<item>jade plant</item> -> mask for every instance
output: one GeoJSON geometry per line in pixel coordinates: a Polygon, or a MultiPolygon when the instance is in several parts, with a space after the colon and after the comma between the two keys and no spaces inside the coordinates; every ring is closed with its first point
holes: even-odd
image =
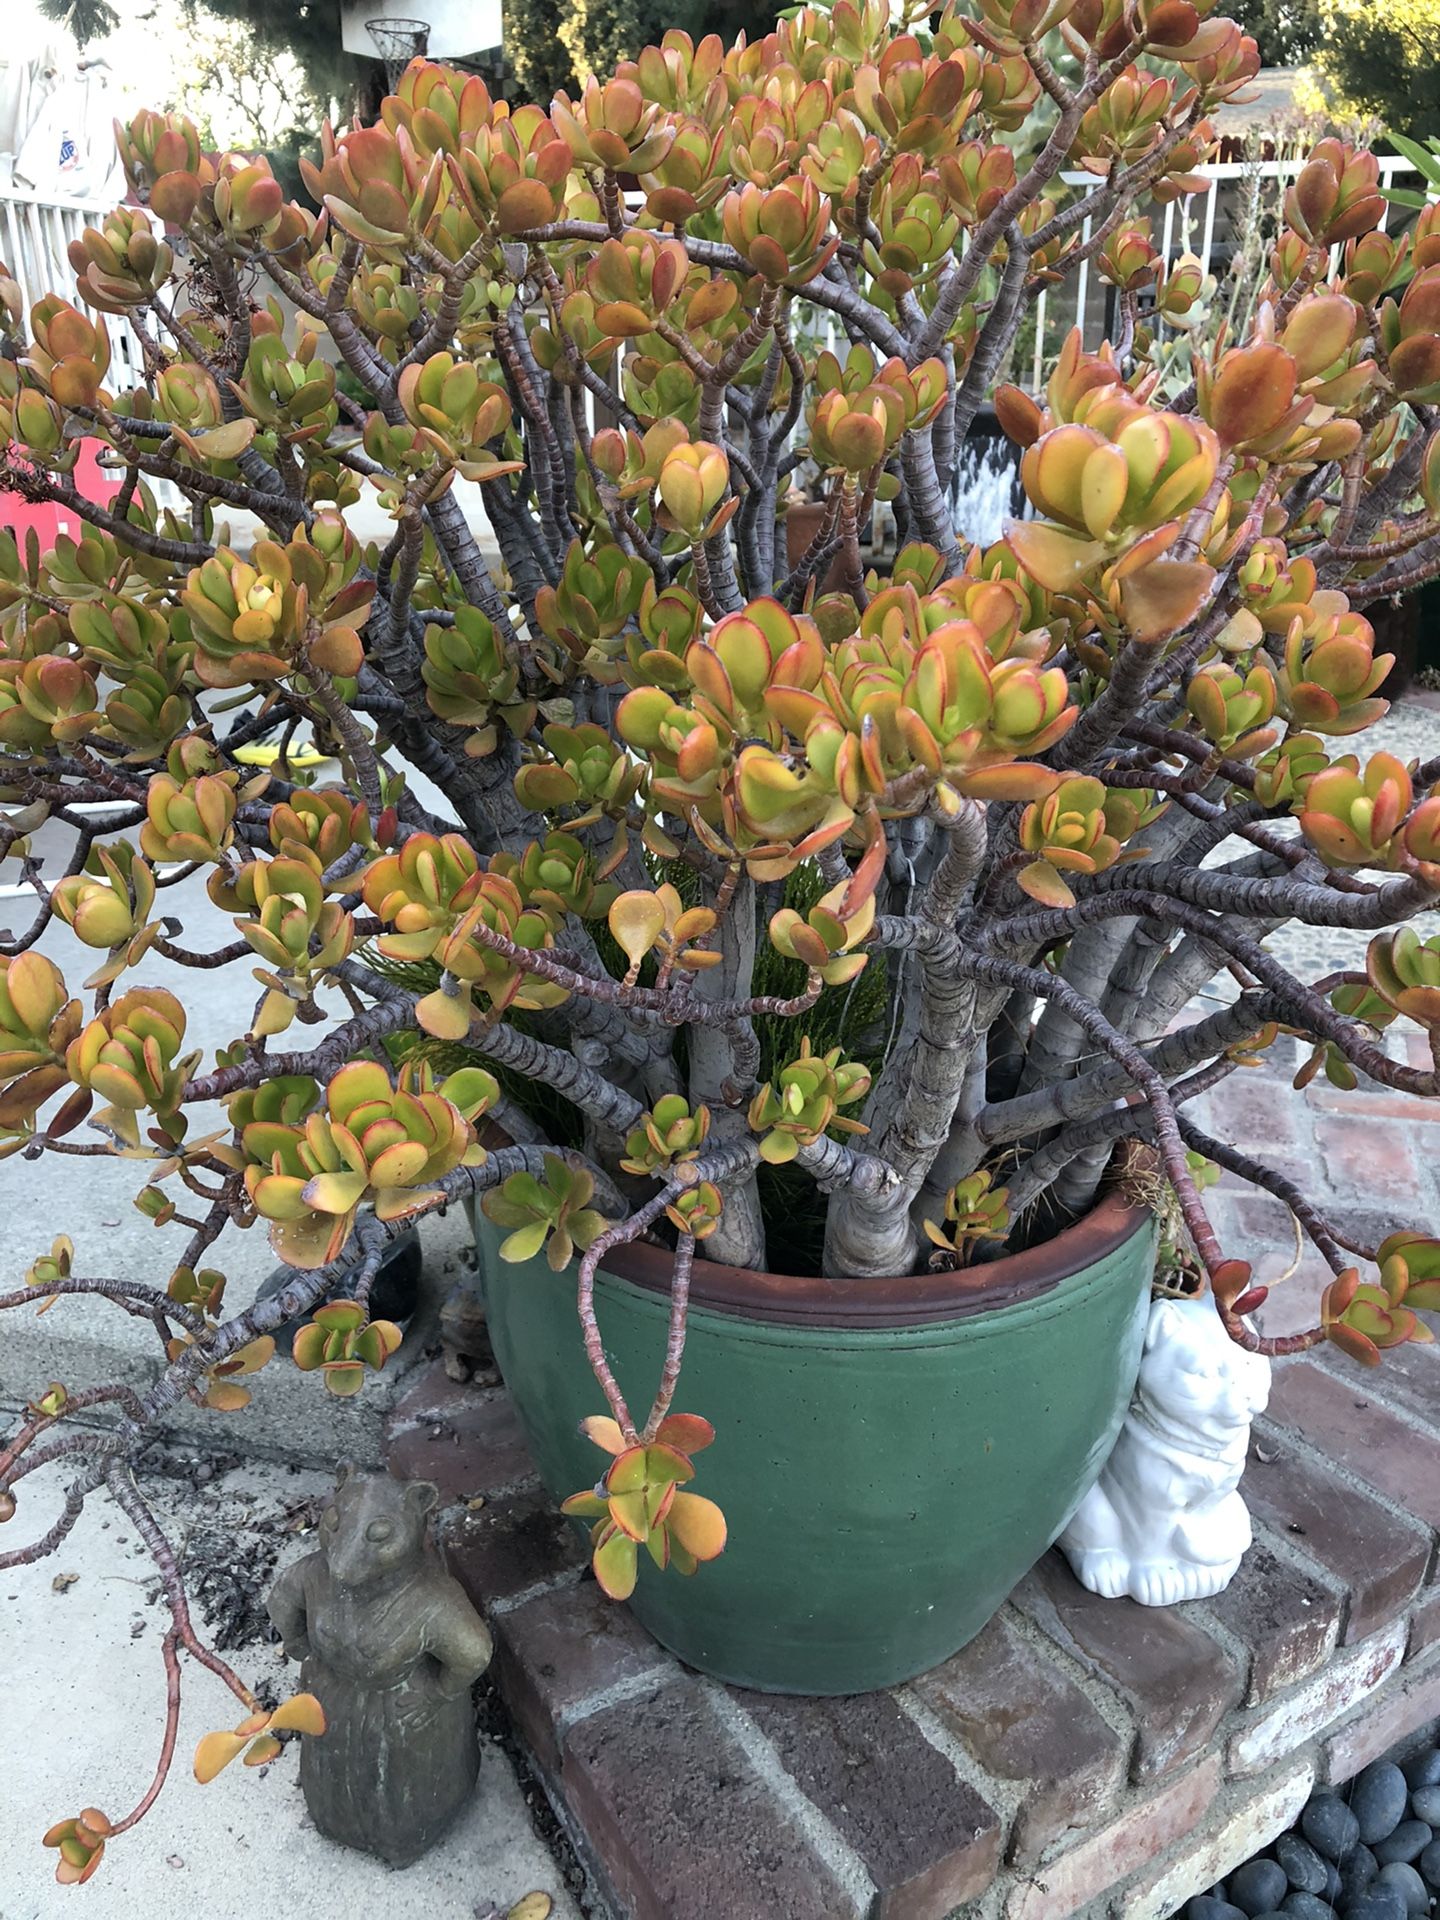
{"type": "Polygon", "coordinates": [[[1362,750],[1390,669],[1364,609],[1440,573],[1440,212],[1388,227],[1373,156],[1325,139],[1295,176],[1243,330],[1197,323],[1213,285],[1188,255],[1163,264],[1151,216],[1204,191],[1212,109],[1245,95],[1257,48],[1207,0],[950,0],[942,11],[843,0],[801,8],[755,45],[670,35],[546,110],[493,98],[479,77],[416,60],[371,125],[327,131],[292,203],[261,160],[205,153],[189,121],[144,111],[118,133],[131,199],[71,244],[74,291],[24,305],[0,272],[0,485],[71,520],[52,546],[0,534],[0,847],[24,905],[0,941],[0,1155],[134,1160],[166,1282],[110,1272],[74,1222],[0,1300],[14,1311],[85,1293],[154,1324],[159,1351],[149,1387],[46,1382],[0,1455],[0,1519],[14,1523],[40,1467],[65,1475],[64,1503],[0,1567],[53,1553],[94,1492],[116,1499],[161,1567],[169,1716],[156,1783],[125,1820],[89,1808],[51,1831],[62,1881],[81,1881],[156,1796],[174,1745],[182,1653],[227,1682],[247,1717],[201,1744],[198,1774],[322,1729],[311,1701],[266,1707],[193,1628],[174,1555],[131,1476],[135,1454],[182,1400],[234,1412],[294,1319],[293,1365],[348,1395],[393,1354],[398,1330],[370,1318],[370,1290],[389,1239],[431,1211],[479,1196],[510,1258],[578,1268],[578,1330],[597,1380],[597,1482],[566,1504],[593,1524],[596,1575],[624,1597],[639,1554],[689,1574],[725,1546],[725,1517],[703,1493],[705,1448],[725,1446],[726,1408],[676,1412],[693,1262],[811,1264],[840,1283],[969,1265],[1048,1236],[1089,1209],[1116,1142],[1147,1146],[1181,1243],[1236,1342],[1277,1355],[1329,1341],[1371,1363],[1440,1307],[1440,1244],[1403,1219],[1379,1246],[1357,1241],[1278,1171],[1195,1128],[1186,1107],[1285,1033],[1310,1046],[1309,1072],[1434,1096],[1440,1069],[1387,1048],[1392,1022],[1440,1036],[1440,939],[1414,925],[1440,898],[1440,766],[1362,750]],[[1247,1260],[1217,1241],[1201,1193],[1216,1164],[1281,1196],[1332,1275],[1312,1328],[1267,1335],[1247,1260]],[[627,1406],[607,1361],[593,1298],[601,1260],[642,1236],[673,1250],[670,1332],[649,1408],[627,1406]],[[997,546],[972,545],[951,504],[958,452],[987,401],[1013,442],[1030,510],[997,546]],[[1110,288],[1111,338],[1070,337],[1039,392],[1005,378],[1028,307],[1086,267],[1110,288]],[[223,1229],[264,1224],[287,1274],[273,1296],[237,1307],[211,1252],[223,1229]],[[1264,945],[1287,920],[1370,936],[1365,967],[1302,980],[1264,945]],[[234,1034],[208,1058],[187,1033],[185,969],[233,969],[234,1034]],[[797,470],[821,475],[819,532],[787,565],[784,507],[797,470]],[[197,948],[173,906],[201,880],[237,937],[197,948]],[[901,536],[889,571],[866,565],[866,528],[884,503],[901,536]],[[1217,972],[1237,991],[1187,1025],[1176,1018],[1217,972]],[[86,442],[117,490],[91,499],[75,477],[86,442]],[[383,513],[382,538],[355,531],[362,498],[383,513]],[[297,741],[330,758],[333,778],[305,773],[297,741]]]}

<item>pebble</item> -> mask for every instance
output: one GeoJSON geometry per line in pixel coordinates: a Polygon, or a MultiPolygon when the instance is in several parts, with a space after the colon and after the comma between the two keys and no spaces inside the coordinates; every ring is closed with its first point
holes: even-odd
{"type": "Polygon", "coordinates": [[[1382,1868],[1376,1886],[1387,1886],[1399,1892],[1405,1903],[1408,1915],[1417,1920],[1430,1912],[1430,1893],[1420,1875],[1412,1865],[1393,1861],[1382,1868]]]}
{"type": "Polygon", "coordinates": [[[1313,1797],[1302,1812],[1300,1825],[1304,1836],[1321,1855],[1337,1863],[1345,1860],[1360,1838],[1359,1822],[1352,1810],[1334,1794],[1313,1797]]]}
{"type": "Polygon", "coordinates": [[[1251,1917],[1275,1910],[1286,1895],[1289,1885],[1284,1869],[1275,1861],[1261,1857],[1248,1861],[1229,1877],[1229,1891],[1231,1902],[1251,1917]]]}
{"type": "Polygon", "coordinates": [[[1205,1893],[1192,1896],[1183,1910],[1183,1920],[1428,1920],[1440,1918],[1440,1744],[1413,1754],[1402,1767],[1386,1762],[1373,1763],[1343,1789],[1317,1791],[1302,1810],[1296,1829],[1278,1836],[1267,1853],[1247,1861],[1205,1893]]]}
{"type": "Polygon", "coordinates": [[[1434,1838],[1433,1829],[1422,1819],[1404,1820],[1385,1838],[1375,1843],[1373,1850],[1377,1861],[1382,1867],[1394,1863],[1407,1863],[1417,1859],[1434,1838]]]}
{"type": "Polygon", "coordinates": [[[1378,1762],[1365,1769],[1354,1781],[1349,1797],[1350,1806],[1359,1823],[1359,1838],[1371,1846],[1390,1835],[1404,1817],[1409,1795],[1409,1786],[1400,1768],[1392,1763],[1378,1762]]]}
{"type": "Polygon", "coordinates": [[[1341,1872],[1341,1895],[1337,1904],[1343,1908],[1346,1903],[1368,1888],[1378,1875],[1378,1864],[1372,1851],[1365,1845],[1357,1845],[1347,1857],[1341,1872]]]}
{"type": "Polygon", "coordinates": [[[1285,1873],[1291,1888],[1313,1895],[1324,1895],[1327,1884],[1326,1863],[1312,1845],[1296,1834],[1288,1832],[1280,1835],[1274,1843],[1273,1851],[1276,1860],[1285,1873]]]}
{"type": "Polygon", "coordinates": [[[1343,1908],[1343,1920],[1408,1920],[1408,1910],[1403,1896],[1395,1888],[1381,1885],[1377,1882],[1343,1908]]]}
{"type": "Polygon", "coordinates": [[[1282,1912],[1293,1920],[1335,1920],[1335,1909],[1331,1904],[1309,1892],[1303,1891],[1294,1891],[1287,1896],[1283,1904],[1282,1912]]]}

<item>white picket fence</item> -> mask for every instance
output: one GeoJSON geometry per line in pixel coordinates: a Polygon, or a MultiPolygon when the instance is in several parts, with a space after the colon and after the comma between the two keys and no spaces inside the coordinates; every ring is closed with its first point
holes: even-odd
{"type": "MultiPolygon", "coordinates": [[[[1194,170],[1212,184],[1205,193],[1167,204],[1160,225],[1159,251],[1166,271],[1181,254],[1194,254],[1207,274],[1245,190],[1273,191],[1302,171],[1304,158],[1280,160],[1211,163],[1194,170]]],[[[1026,366],[1010,377],[1027,379],[1033,391],[1042,387],[1066,334],[1078,323],[1086,346],[1099,346],[1106,316],[1106,290],[1098,277],[1094,260],[1087,260],[1061,286],[1041,291],[1036,302],[1034,338],[1026,366]]],[[[1412,163],[1394,155],[1379,156],[1381,187],[1386,190],[1418,173],[1412,163]]],[[[1061,175],[1065,185],[1094,193],[1096,177],[1079,171],[1061,175]]],[[[1081,248],[1091,239],[1092,223],[1087,217],[1080,230],[1081,248]]],[[[1395,211],[1387,204],[1380,226],[1386,228],[1395,211]]],[[[1338,264],[1340,250],[1336,248],[1331,264],[1338,264]]]]}
{"type": "MultiPolygon", "coordinates": [[[[0,256],[21,288],[27,308],[49,290],[74,299],[77,280],[66,256],[69,243],[110,210],[110,203],[49,200],[8,183],[0,184],[0,256]]],[[[1212,183],[1209,192],[1167,205],[1160,223],[1159,250],[1166,269],[1183,253],[1193,253],[1207,273],[1245,192],[1275,187],[1300,172],[1303,159],[1214,163],[1196,170],[1212,183]]],[[[1010,374],[1040,388],[1068,331],[1078,323],[1088,345],[1098,345],[1106,317],[1105,289],[1091,260],[1086,261],[1060,286],[1041,291],[1034,307],[1034,342],[1027,342],[1027,364],[1010,374]]],[[[125,382],[116,368],[116,384],[138,384],[142,362],[137,338],[123,318],[108,320],[113,354],[134,377],[125,382]]],[[[1398,155],[1380,157],[1381,186],[1388,188],[1417,170],[1398,155]]],[[[1077,172],[1062,176],[1066,185],[1093,193],[1098,183],[1093,175],[1077,172]]],[[[1082,247],[1090,239],[1092,227],[1088,218],[1079,230],[1082,247]]],[[[837,337],[829,343],[843,351],[843,342],[837,337]]]]}
{"type": "Polygon", "coordinates": [[[138,339],[124,318],[100,315],[77,300],[75,275],[68,258],[69,242],[79,238],[86,227],[99,225],[116,202],[59,200],[38,195],[8,181],[0,185],[0,258],[20,287],[26,311],[48,292],[79,303],[93,320],[107,324],[115,364],[108,384],[117,387],[136,386],[142,378],[142,361],[138,339]]]}

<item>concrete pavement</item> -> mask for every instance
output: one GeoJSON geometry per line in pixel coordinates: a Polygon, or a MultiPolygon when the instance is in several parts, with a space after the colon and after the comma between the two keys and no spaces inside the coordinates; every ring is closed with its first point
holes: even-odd
{"type": "MultiPolygon", "coordinates": [[[[54,1884],[54,1855],[39,1844],[47,1826],[92,1804],[116,1820],[136,1802],[152,1776],[165,1714],[159,1647],[168,1614],[157,1598],[152,1564],[123,1515],[96,1498],[55,1558],[0,1575],[0,1640],[4,1647],[0,1732],[4,1840],[0,1847],[0,1920],[119,1920],[199,1912],[220,1919],[265,1912],[339,1920],[376,1912],[391,1920],[473,1920],[539,1889],[552,1895],[556,1920],[581,1920],[565,1872],[535,1830],[523,1787],[502,1745],[484,1735],[480,1788],[458,1823],[434,1851],[403,1872],[337,1846],[314,1831],[306,1812],[293,1750],[262,1770],[232,1766],[202,1789],[193,1779],[190,1757],[203,1732],[236,1723],[236,1703],[216,1678],[187,1662],[176,1761],[162,1798],[138,1827],[109,1844],[95,1878],[79,1891],[54,1884]]],[[[222,1626],[248,1636],[276,1566],[309,1549],[316,1501],[330,1485],[329,1475],[254,1462],[199,1486],[188,1477],[145,1476],[141,1482],[172,1542],[191,1546],[197,1623],[205,1630],[206,1595],[222,1626]]],[[[298,1671],[271,1645],[251,1642],[226,1656],[264,1698],[295,1691],[298,1671]]],[[[55,1502],[42,1495],[5,1530],[42,1531],[55,1502]]]]}

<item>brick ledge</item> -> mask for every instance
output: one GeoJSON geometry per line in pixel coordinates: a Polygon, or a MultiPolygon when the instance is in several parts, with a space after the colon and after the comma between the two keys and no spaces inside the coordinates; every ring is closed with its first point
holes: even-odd
{"type": "MultiPolygon", "coordinates": [[[[1386,1750],[1403,1750],[1440,1718],[1440,1583],[1436,1570],[1440,1436],[1422,1417],[1425,1377],[1410,1370],[1391,1404],[1385,1387],[1306,1361],[1288,1369],[1273,1418],[1259,1426],[1244,1489],[1257,1516],[1257,1544],[1227,1595],[1163,1612],[1085,1594],[1056,1554],[1046,1557],[972,1646],[906,1689],[839,1700],[782,1699],[721,1687],[686,1670],[594,1587],[580,1545],[538,1487],[504,1388],[456,1388],[438,1368],[418,1381],[391,1417],[390,1470],[438,1481],[449,1500],[442,1525],[449,1560],[495,1629],[497,1683],[551,1796],[617,1915],[636,1920],[947,1920],[1161,1920],[1290,1825],[1316,1781],[1345,1780],[1386,1750]],[[1364,1444],[1378,1422],[1404,1435],[1405,1447],[1364,1444]]],[[[1440,1356],[1423,1354],[1433,1371],[1435,1418],[1440,1422],[1440,1356]]]]}

